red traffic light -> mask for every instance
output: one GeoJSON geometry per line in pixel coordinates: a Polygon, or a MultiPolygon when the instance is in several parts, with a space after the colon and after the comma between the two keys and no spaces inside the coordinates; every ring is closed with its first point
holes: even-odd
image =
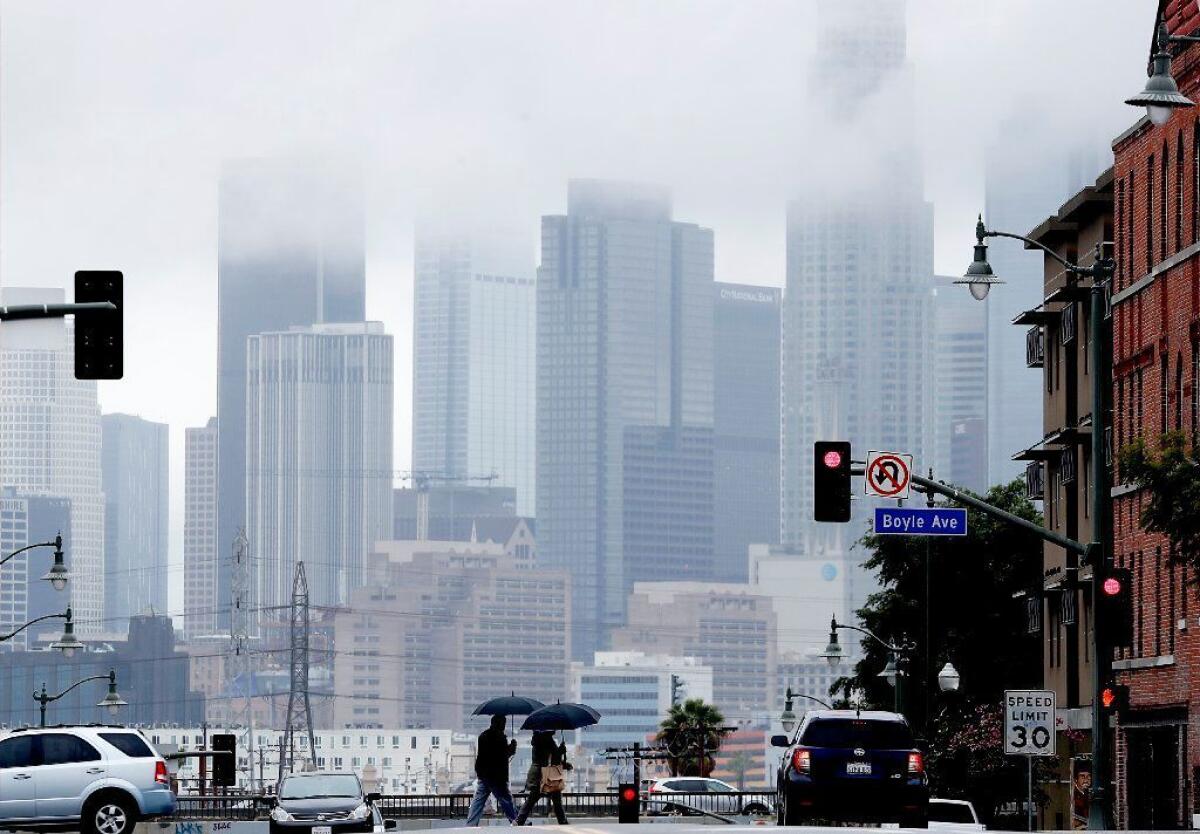
{"type": "Polygon", "coordinates": [[[1115,596],[1121,593],[1122,587],[1120,580],[1115,577],[1110,576],[1103,581],[1102,585],[1102,589],[1105,594],[1109,596],[1115,596]]]}
{"type": "Polygon", "coordinates": [[[824,453],[823,462],[826,467],[832,469],[838,469],[842,464],[842,456],[839,451],[831,449],[824,453]]]}
{"type": "Polygon", "coordinates": [[[626,786],[622,791],[622,799],[627,802],[631,802],[637,800],[637,790],[632,786],[626,786]]]}

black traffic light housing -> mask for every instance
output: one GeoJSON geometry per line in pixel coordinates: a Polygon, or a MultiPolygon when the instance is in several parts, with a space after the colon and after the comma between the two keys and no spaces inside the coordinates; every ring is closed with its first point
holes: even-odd
{"type": "Polygon", "coordinates": [[[75,302],[112,302],[117,310],[90,310],[75,313],[75,378],[80,379],[121,379],[123,375],[123,274],[119,271],[76,271],[75,276],[75,302]]]}
{"type": "Polygon", "coordinates": [[[621,783],[618,788],[618,822],[622,824],[637,824],[639,820],[640,800],[638,786],[632,783],[621,783]]]}
{"type": "Polygon", "coordinates": [[[851,521],[851,443],[843,441],[817,441],[814,445],[814,521],[844,523],[851,521]]]}
{"type": "Polygon", "coordinates": [[[212,785],[220,787],[234,787],[236,783],[236,735],[229,733],[214,734],[211,738],[211,749],[218,754],[212,757],[212,785]]]}
{"type": "Polygon", "coordinates": [[[1133,602],[1132,573],[1129,569],[1112,567],[1098,567],[1095,574],[1095,626],[1100,630],[1105,643],[1112,648],[1130,648],[1133,644],[1133,602]]]}

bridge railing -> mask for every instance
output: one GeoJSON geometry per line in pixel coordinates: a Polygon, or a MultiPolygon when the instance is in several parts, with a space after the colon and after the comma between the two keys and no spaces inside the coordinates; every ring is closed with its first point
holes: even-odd
{"type": "MultiPolygon", "coordinates": [[[[643,814],[670,814],[769,815],[774,811],[774,793],[758,791],[746,791],[726,793],[653,793],[642,791],[641,810],[643,814]]],[[[249,820],[266,818],[274,802],[271,796],[234,794],[217,796],[182,795],[178,797],[174,820],[249,820]]],[[[383,796],[379,803],[381,814],[387,819],[462,819],[466,817],[472,797],[468,794],[391,794],[383,796]]],[[[613,817],[617,815],[618,799],[616,791],[563,793],[564,812],[569,816],[586,817],[613,817]]],[[[535,816],[552,812],[548,801],[542,801],[534,811],[535,816]]],[[[516,793],[514,799],[518,809],[527,797],[526,793],[516,793]]]]}

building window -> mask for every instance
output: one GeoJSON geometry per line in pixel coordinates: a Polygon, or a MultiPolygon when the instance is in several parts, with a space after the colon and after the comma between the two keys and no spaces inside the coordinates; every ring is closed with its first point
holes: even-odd
{"type": "Polygon", "coordinates": [[[1176,431],[1182,431],[1183,427],[1183,378],[1182,355],[1177,352],[1176,363],[1176,368],[1174,392],[1175,400],[1175,423],[1174,427],[1176,431]]]}
{"type": "Polygon", "coordinates": [[[1163,567],[1161,546],[1155,548],[1155,656],[1162,656],[1162,627],[1164,618],[1162,612],[1162,571],[1163,567]]]}
{"type": "Polygon", "coordinates": [[[1194,449],[1199,439],[1197,432],[1200,428],[1200,338],[1192,341],[1191,347],[1192,353],[1192,368],[1191,427],[1192,441],[1194,449]]]}
{"type": "MultiPolygon", "coordinates": [[[[1127,285],[1133,282],[1134,269],[1135,209],[1136,198],[1135,183],[1135,172],[1131,170],[1128,179],[1129,186],[1126,216],[1126,232],[1125,236],[1126,246],[1126,256],[1125,260],[1126,280],[1127,285]]],[[[1196,150],[1200,154],[1200,147],[1196,150]]],[[[1197,187],[1200,188],[1200,182],[1197,187]]]]}
{"type": "Polygon", "coordinates": [[[1134,377],[1136,384],[1136,396],[1134,413],[1135,419],[1135,423],[1133,429],[1130,434],[1131,438],[1135,436],[1140,440],[1143,436],[1143,407],[1144,385],[1144,366],[1137,369],[1134,377]]]}
{"type": "MultiPolygon", "coordinates": [[[[1141,657],[1143,653],[1144,623],[1145,606],[1139,602],[1136,606],[1135,630],[1134,639],[1134,651],[1136,657],[1141,657]]],[[[1143,564],[1143,551],[1138,551],[1134,556],[1133,572],[1135,577],[1135,588],[1142,589],[1144,577],[1143,564]]]]}
{"type": "Polygon", "coordinates": [[[1155,158],[1152,153],[1147,160],[1146,207],[1146,245],[1145,250],[1146,272],[1152,271],[1154,260],[1154,186],[1155,158]]]}
{"type": "Polygon", "coordinates": [[[1170,159],[1170,154],[1167,143],[1164,141],[1162,148],[1162,153],[1160,171],[1160,203],[1159,208],[1160,218],[1159,227],[1160,231],[1159,240],[1159,261],[1165,260],[1167,256],[1168,236],[1168,207],[1169,203],[1168,190],[1170,159]]]}
{"type": "Polygon", "coordinates": [[[1175,247],[1177,251],[1183,249],[1182,228],[1182,220],[1184,209],[1184,133],[1181,128],[1177,135],[1176,169],[1175,174],[1176,209],[1174,226],[1175,232],[1175,247]]]}
{"type": "MultiPolygon", "coordinates": [[[[1115,247],[1117,259],[1123,261],[1125,252],[1124,243],[1124,228],[1121,220],[1125,215],[1125,180],[1118,180],[1116,187],[1116,215],[1117,219],[1115,231],[1116,240],[1115,247]]],[[[1123,262],[1114,277],[1115,289],[1119,290],[1123,287],[1121,280],[1125,271],[1123,262]]]]}
{"type": "Polygon", "coordinates": [[[1176,569],[1174,554],[1173,550],[1169,552],[1167,569],[1168,583],[1168,616],[1166,621],[1168,640],[1168,653],[1174,654],[1175,648],[1175,637],[1176,629],[1175,625],[1176,581],[1175,577],[1176,569]]]}
{"type": "Polygon", "coordinates": [[[1169,395],[1168,383],[1169,367],[1169,358],[1165,355],[1160,358],[1160,432],[1164,434],[1168,431],[1169,395]]]}

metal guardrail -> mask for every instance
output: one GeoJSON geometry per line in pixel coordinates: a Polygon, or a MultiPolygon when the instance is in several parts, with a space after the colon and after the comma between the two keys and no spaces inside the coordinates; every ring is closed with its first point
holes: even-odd
{"type": "MultiPolygon", "coordinates": [[[[701,814],[738,815],[748,813],[771,814],[774,806],[774,794],[770,792],[750,791],[726,793],[651,793],[642,791],[642,812],[646,814],[701,814]]],[[[173,818],[177,820],[204,820],[229,821],[265,819],[274,801],[271,796],[230,794],[218,796],[183,795],[178,797],[173,818]]],[[[454,794],[400,795],[383,795],[379,803],[381,814],[388,819],[462,819],[467,816],[472,794],[454,794]]],[[[616,791],[563,793],[564,812],[569,816],[588,817],[617,817],[618,797],[616,791]]],[[[535,811],[535,816],[551,812],[551,805],[543,801],[535,811]]],[[[519,809],[528,794],[514,793],[514,800],[519,809]]]]}

